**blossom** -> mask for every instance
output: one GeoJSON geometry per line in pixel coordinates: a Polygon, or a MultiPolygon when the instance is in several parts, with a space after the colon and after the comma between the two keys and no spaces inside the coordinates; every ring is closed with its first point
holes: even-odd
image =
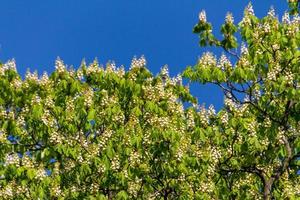
{"type": "Polygon", "coordinates": [[[290,17],[288,12],[285,12],[283,16],[282,17],[282,22],[286,24],[290,24],[290,17]]]}
{"type": "Polygon", "coordinates": [[[268,16],[272,17],[270,18],[275,18],[276,17],[275,14],[275,10],[273,6],[269,9],[268,14],[268,16]]]}
{"type": "Polygon", "coordinates": [[[34,73],[31,73],[29,70],[27,71],[25,76],[26,80],[37,82],[38,82],[38,74],[36,70],[34,73]]]}
{"type": "Polygon", "coordinates": [[[218,65],[220,67],[224,70],[225,69],[228,67],[231,67],[232,65],[230,61],[226,56],[225,54],[222,54],[219,60],[218,65]]]}
{"type": "Polygon", "coordinates": [[[205,52],[199,60],[199,65],[202,65],[206,67],[212,66],[216,66],[217,61],[216,60],[215,56],[210,52],[205,52]]]}
{"type": "Polygon", "coordinates": [[[199,14],[199,20],[200,22],[205,23],[207,22],[206,15],[206,13],[203,9],[199,14]]]}
{"type": "Polygon", "coordinates": [[[14,165],[19,166],[19,160],[20,160],[18,155],[15,153],[11,154],[7,154],[5,160],[5,165],[14,165]]]}
{"type": "Polygon", "coordinates": [[[58,57],[55,62],[55,67],[59,74],[60,73],[61,73],[65,71],[66,69],[66,68],[62,60],[58,57]]]}
{"type": "Polygon", "coordinates": [[[161,70],[161,73],[162,77],[167,78],[165,77],[169,77],[169,74],[168,65],[164,65],[161,70]]]}
{"type": "Polygon", "coordinates": [[[138,60],[135,56],[132,60],[130,70],[134,68],[138,68],[145,67],[146,65],[146,60],[144,56],[142,55],[138,60]]]}
{"type": "Polygon", "coordinates": [[[40,80],[40,84],[43,86],[45,86],[49,84],[49,78],[47,72],[44,72],[42,78],[40,80]]]}
{"type": "Polygon", "coordinates": [[[3,66],[3,69],[6,70],[11,70],[16,71],[16,64],[15,59],[10,59],[12,60],[8,60],[3,66]]]}
{"type": "Polygon", "coordinates": [[[250,2],[246,8],[245,12],[247,13],[245,14],[252,15],[254,16],[255,15],[253,7],[251,3],[250,2]]]}
{"type": "Polygon", "coordinates": [[[106,71],[109,72],[115,72],[117,67],[116,66],[115,62],[113,61],[109,62],[108,62],[106,67],[106,71]]]}
{"type": "Polygon", "coordinates": [[[246,43],[242,43],[241,48],[241,54],[243,55],[247,55],[248,53],[248,49],[245,44],[246,43]]]}
{"type": "Polygon", "coordinates": [[[232,13],[229,12],[226,14],[225,21],[227,24],[233,24],[234,23],[234,19],[232,13]]]}

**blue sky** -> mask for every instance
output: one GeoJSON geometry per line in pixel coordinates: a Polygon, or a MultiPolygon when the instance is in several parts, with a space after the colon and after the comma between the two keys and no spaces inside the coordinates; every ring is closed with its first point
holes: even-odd
{"type": "MultiPolygon", "coordinates": [[[[103,65],[110,60],[114,60],[118,66],[122,64],[128,67],[133,56],[145,55],[148,62],[148,67],[155,75],[163,65],[168,64],[171,75],[179,74],[188,65],[193,65],[205,49],[198,46],[198,37],[192,33],[192,29],[198,18],[198,14],[202,9],[206,10],[208,19],[217,29],[223,21],[227,11],[231,11],[234,15],[236,21],[240,21],[244,8],[250,1],[236,0],[128,0],[53,0],[49,1],[31,0],[23,1],[17,0],[1,1],[0,38],[0,60],[4,63],[7,59],[16,58],[18,71],[24,75],[28,67],[32,71],[37,70],[41,75],[43,71],[52,72],[54,68],[54,61],[59,56],[69,65],[78,66],[83,58],[90,63],[96,56],[103,65]]],[[[197,86],[192,87],[192,92],[199,97],[199,103],[213,104],[219,109],[223,98],[221,92],[213,86],[197,86]]],[[[256,15],[264,16],[272,4],[276,11],[280,13],[287,9],[285,0],[257,0],[252,1],[256,15]]]]}

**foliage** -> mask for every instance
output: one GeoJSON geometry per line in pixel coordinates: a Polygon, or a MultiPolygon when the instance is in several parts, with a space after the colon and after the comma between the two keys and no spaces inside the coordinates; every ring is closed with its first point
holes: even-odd
{"type": "MultiPolygon", "coordinates": [[[[250,3],[245,10],[244,17],[238,25],[234,24],[232,14],[227,14],[225,22],[221,29],[224,37],[221,41],[212,34],[212,26],[206,20],[206,15],[203,10],[199,16],[199,22],[193,30],[200,36],[200,46],[210,45],[222,48],[225,52],[218,61],[215,55],[209,52],[204,53],[196,65],[185,70],[184,76],[193,81],[204,83],[211,83],[220,87],[225,96],[225,107],[217,114],[217,119],[209,121],[207,126],[214,129],[214,133],[206,136],[206,140],[211,141],[212,148],[219,149],[220,155],[210,180],[216,185],[209,197],[220,199],[300,199],[300,178],[298,174],[300,169],[300,82],[300,30],[300,19],[298,13],[299,1],[290,1],[291,14],[285,13],[280,22],[272,7],[267,16],[261,19],[256,17],[250,3]],[[238,46],[236,37],[237,30],[242,40],[240,54],[235,50],[238,46]]],[[[204,127],[203,131],[210,130],[204,127]]]]}
{"type": "Polygon", "coordinates": [[[183,72],[183,76],[194,82],[215,84],[223,90],[225,98],[224,107],[217,114],[212,105],[208,109],[199,105],[197,101],[190,93],[188,87],[183,85],[180,75],[174,78],[169,76],[167,67],[163,67],[160,73],[154,77],[147,69],[144,57],[133,59],[130,70],[126,71],[122,67],[117,68],[114,63],[108,63],[105,68],[96,61],[88,65],[83,62],[77,71],[68,67],[58,58],[55,64],[56,70],[49,76],[45,74],[39,78],[37,74],[28,72],[24,81],[17,72],[14,59],[0,66],[0,189],[1,199],[273,199],[300,199],[300,177],[297,173],[300,169],[300,92],[299,88],[300,74],[299,68],[300,50],[300,19],[298,15],[299,1],[289,1],[290,12],[283,15],[282,21],[278,20],[273,9],[262,20],[256,17],[250,3],[246,9],[242,21],[236,26],[232,14],[228,13],[220,31],[224,37],[220,40],[215,37],[212,31],[212,25],[206,21],[206,14],[203,10],[199,16],[199,21],[194,28],[194,32],[200,35],[200,46],[214,46],[225,50],[219,60],[210,52],[204,53],[195,66],[190,66],[183,72]],[[238,33],[241,37],[242,42],[239,46],[238,33]],[[241,46],[240,54],[235,50],[241,46]]]}
{"type": "Polygon", "coordinates": [[[15,69],[15,61],[10,61],[0,67],[1,109],[0,123],[1,128],[0,171],[1,197],[5,199],[131,199],[139,198],[148,199],[166,196],[173,197],[177,196],[182,198],[191,194],[191,189],[187,180],[197,180],[197,173],[187,167],[191,162],[195,164],[196,160],[189,157],[185,160],[187,144],[187,139],[191,138],[189,130],[192,122],[186,120],[191,113],[184,110],[183,101],[196,102],[181,82],[181,77],[170,79],[166,66],[158,76],[153,76],[145,67],[145,58],[133,59],[131,69],[126,73],[123,68],[118,68],[112,63],[108,63],[104,70],[96,61],[88,66],[84,63],[77,71],[67,68],[61,60],[56,60],[56,71],[49,77],[45,74],[39,79],[36,73],[27,73],[25,80],[21,80],[15,69]]]}

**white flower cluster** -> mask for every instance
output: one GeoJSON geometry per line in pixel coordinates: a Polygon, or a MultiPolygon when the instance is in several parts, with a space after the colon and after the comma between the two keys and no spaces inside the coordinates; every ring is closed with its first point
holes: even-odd
{"type": "Polygon", "coordinates": [[[86,92],[85,90],[84,97],[85,97],[84,100],[84,105],[88,107],[91,107],[93,103],[94,92],[93,91],[90,87],[86,92]]]}
{"type": "Polygon", "coordinates": [[[215,66],[217,65],[217,61],[214,55],[210,52],[205,52],[199,60],[199,65],[202,65],[206,67],[210,67],[215,66]]]}
{"type": "Polygon", "coordinates": [[[139,117],[137,116],[133,113],[131,113],[129,117],[129,121],[127,122],[131,125],[129,126],[134,126],[138,124],[139,124],[139,117]]]}
{"type": "Polygon", "coordinates": [[[266,22],[262,24],[261,27],[262,31],[266,34],[271,33],[271,27],[270,23],[266,22]]]}
{"type": "Polygon", "coordinates": [[[214,182],[212,181],[208,181],[206,182],[202,182],[200,185],[198,190],[202,192],[203,193],[209,193],[213,192],[215,185],[214,187],[214,182]]]}
{"type": "Polygon", "coordinates": [[[84,162],[84,159],[82,155],[80,153],[77,157],[77,161],[81,164],[85,163],[84,162]]]}
{"type": "Polygon", "coordinates": [[[56,197],[60,197],[62,193],[61,189],[59,185],[54,185],[50,188],[52,189],[50,190],[52,195],[56,197]]]}
{"type": "Polygon", "coordinates": [[[11,153],[13,154],[7,154],[5,160],[5,165],[16,165],[18,168],[20,164],[20,159],[18,155],[15,153],[11,153]]]}
{"type": "Polygon", "coordinates": [[[32,73],[28,70],[26,73],[25,77],[27,81],[37,82],[36,83],[39,81],[37,71],[36,71],[33,73],[32,73]]]}
{"type": "Polygon", "coordinates": [[[190,129],[194,128],[195,127],[195,123],[193,111],[191,110],[190,109],[187,113],[187,118],[186,116],[187,122],[187,128],[190,129]]]}
{"type": "Polygon", "coordinates": [[[276,18],[275,10],[273,6],[269,9],[268,14],[268,16],[272,18],[276,18]]]}
{"type": "Polygon", "coordinates": [[[87,75],[94,74],[98,73],[100,71],[99,64],[96,58],[93,63],[90,64],[87,68],[86,73],[87,75]]]}
{"type": "Polygon", "coordinates": [[[150,140],[151,136],[151,132],[149,131],[145,131],[145,133],[143,139],[143,145],[149,145],[151,142],[151,138],[150,140]]]}
{"type": "Polygon", "coordinates": [[[211,148],[210,149],[210,154],[211,158],[214,163],[217,163],[222,156],[221,152],[217,147],[213,147],[211,148]]]}
{"type": "Polygon", "coordinates": [[[25,116],[21,113],[17,118],[17,123],[18,127],[24,127],[26,124],[24,117],[25,116]]]}
{"type": "Polygon", "coordinates": [[[278,129],[277,138],[278,143],[281,145],[285,144],[285,133],[283,129],[284,128],[279,127],[278,129]]]}
{"type": "Polygon", "coordinates": [[[82,69],[78,69],[76,75],[76,77],[79,79],[77,80],[82,80],[84,76],[83,73],[82,69]]]}
{"type": "MultiPolygon", "coordinates": [[[[29,196],[29,190],[27,186],[19,185],[18,185],[13,181],[12,185],[13,185],[14,190],[15,194],[14,196],[18,196],[23,195],[29,196]]],[[[1,191],[0,193],[1,195],[1,191]]]]}
{"type": "Polygon", "coordinates": [[[46,177],[47,177],[47,174],[45,169],[41,167],[36,171],[36,177],[35,178],[41,181],[42,180],[46,177]]]}
{"type": "Polygon", "coordinates": [[[119,112],[121,113],[118,113],[112,116],[112,120],[113,122],[123,124],[125,119],[125,116],[123,112],[119,112]]]}
{"type": "Polygon", "coordinates": [[[220,58],[218,63],[218,67],[219,67],[223,70],[225,70],[231,67],[232,67],[232,65],[230,61],[226,56],[225,54],[222,54],[220,58]]]}
{"type": "Polygon", "coordinates": [[[0,75],[4,75],[5,71],[10,70],[16,71],[16,64],[14,59],[10,60],[8,60],[4,65],[0,67],[0,75]]]}
{"type": "Polygon", "coordinates": [[[71,160],[68,160],[66,161],[64,166],[64,170],[67,172],[71,171],[76,165],[74,161],[70,159],[71,160]]]}
{"type": "Polygon", "coordinates": [[[133,68],[138,68],[145,67],[147,62],[146,61],[145,57],[143,56],[141,56],[138,60],[135,56],[132,60],[130,70],[135,69],[133,68]]]}
{"type": "Polygon", "coordinates": [[[12,86],[17,89],[20,88],[21,88],[22,84],[22,81],[19,79],[15,79],[11,82],[11,86],[12,86]]]}
{"type": "Polygon", "coordinates": [[[76,70],[72,67],[74,66],[70,66],[68,70],[68,75],[69,73],[70,77],[75,78],[76,76],[76,70]]]}
{"type": "Polygon", "coordinates": [[[49,85],[50,82],[47,72],[44,72],[39,82],[41,86],[45,87],[49,85]]]}
{"type": "Polygon", "coordinates": [[[284,76],[287,83],[291,85],[293,84],[294,78],[294,74],[290,71],[286,71],[284,76]]]}
{"type": "Polygon", "coordinates": [[[249,67],[250,65],[249,59],[248,59],[244,56],[242,56],[239,60],[237,64],[237,67],[249,67]]]}
{"type": "Polygon", "coordinates": [[[222,123],[225,125],[227,125],[229,120],[228,113],[226,112],[224,112],[221,116],[220,118],[222,123]]]}
{"type": "Polygon", "coordinates": [[[248,49],[245,43],[242,43],[241,48],[240,52],[241,50],[241,55],[248,55],[249,54],[248,49]]]}
{"type": "Polygon", "coordinates": [[[125,73],[126,73],[124,67],[125,66],[123,66],[119,67],[119,69],[117,70],[117,74],[121,77],[124,77],[125,73]]]}
{"type": "Polygon", "coordinates": [[[49,96],[45,99],[45,106],[48,108],[53,108],[54,107],[54,103],[53,99],[49,96]]]}
{"type": "Polygon", "coordinates": [[[206,23],[207,21],[206,17],[206,13],[205,10],[202,10],[199,14],[199,21],[203,23],[206,23]]]}
{"type": "Polygon", "coordinates": [[[290,16],[288,12],[285,12],[283,16],[282,17],[282,23],[286,24],[290,24],[291,20],[290,22],[290,16]]]}
{"type": "Polygon", "coordinates": [[[280,44],[276,43],[272,45],[272,47],[273,51],[276,51],[280,49],[280,44]]]}
{"type": "MultiPolygon", "coordinates": [[[[108,129],[106,129],[100,137],[101,137],[99,144],[99,146],[100,150],[105,147],[105,146],[107,142],[113,134],[113,131],[108,129]]],[[[98,131],[97,134],[99,134],[98,131]]]]}
{"type": "Polygon", "coordinates": [[[170,127],[170,122],[168,117],[155,117],[155,122],[158,127],[162,129],[167,129],[165,128],[170,127]]]}
{"type": "Polygon", "coordinates": [[[110,106],[116,104],[118,101],[118,97],[114,95],[110,96],[108,96],[108,92],[104,89],[100,92],[102,93],[102,97],[100,102],[100,106],[103,107],[110,106]]]}
{"type": "Polygon", "coordinates": [[[54,121],[51,115],[49,110],[47,109],[45,109],[43,114],[41,118],[42,122],[47,126],[53,127],[54,125],[54,121]]]}
{"type": "Polygon", "coordinates": [[[56,69],[58,73],[62,73],[66,71],[66,67],[63,62],[60,58],[57,58],[55,62],[55,69],[56,69]]]}
{"type": "Polygon", "coordinates": [[[34,96],[33,97],[31,101],[32,106],[33,105],[37,105],[41,103],[41,99],[39,95],[37,94],[34,96]]]}
{"type": "Polygon", "coordinates": [[[175,78],[172,79],[174,83],[176,83],[178,85],[182,85],[182,77],[179,73],[175,78]]]}
{"type": "Polygon", "coordinates": [[[151,100],[150,101],[155,99],[156,97],[155,93],[154,92],[154,88],[147,84],[148,85],[142,85],[142,89],[145,97],[147,100],[151,100]]]}
{"type": "Polygon", "coordinates": [[[162,82],[159,82],[155,85],[154,90],[155,91],[154,94],[156,93],[156,98],[154,98],[158,101],[163,97],[165,96],[165,88],[162,82]]]}
{"type": "Polygon", "coordinates": [[[130,165],[133,166],[137,165],[141,162],[141,158],[140,154],[136,151],[132,151],[130,154],[129,161],[130,165]]]}
{"type": "Polygon", "coordinates": [[[104,173],[106,169],[105,165],[101,164],[100,165],[99,167],[98,165],[98,170],[96,171],[100,174],[103,174],[104,173]]]}
{"type": "Polygon", "coordinates": [[[186,151],[186,150],[188,147],[190,140],[190,139],[187,135],[186,137],[182,137],[181,139],[180,146],[178,148],[175,156],[178,161],[181,161],[183,156],[186,151]]]}
{"type": "Polygon", "coordinates": [[[249,3],[246,8],[245,12],[249,15],[253,15],[254,16],[255,15],[253,7],[251,3],[249,3]]]}
{"type": "Polygon", "coordinates": [[[106,72],[115,72],[117,68],[115,62],[111,61],[112,62],[108,62],[106,66],[106,72]]]}
{"type": "Polygon", "coordinates": [[[142,180],[143,179],[135,178],[133,182],[132,180],[128,185],[128,192],[133,196],[137,196],[137,194],[141,186],[142,180]]]}
{"type": "Polygon", "coordinates": [[[54,144],[62,144],[63,140],[63,138],[61,134],[60,134],[55,130],[53,130],[51,134],[50,132],[50,139],[49,141],[54,144]]]}
{"type": "Polygon", "coordinates": [[[208,115],[211,117],[216,115],[216,111],[213,105],[210,105],[208,111],[208,115]]]}
{"type": "Polygon", "coordinates": [[[257,122],[255,121],[250,122],[247,126],[247,129],[249,133],[249,136],[252,137],[257,137],[256,133],[258,132],[256,132],[257,126],[257,122]]]}
{"type": "Polygon", "coordinates": [[[3,189],[1,188],[0,187],[0,192],[1,196],[5,199],[12,199],[14,196],[14,192],[13,192],[14,190],[12,184],[10,184],[6,185],[3,189]]]}
{"type": "Polygon", "coordinates": [[[116,156],[112,159],[111,164],[111,168],[113,171],[117,171],[120,167],[120,160],[118,155],[114,155],[116,156]]]}
{"type": "Polygon", "coordinates": [[[97,193],[99,190],[99,184],[94,182],[93,182],[90,187],[90,191],[93,193],[97,193]]]}
{"type": "Polygon", "coordinates": [[[34,168],[34,163],[31,158],[27,155],[25,155],[27,154],[23,155],[21,162],[22,162],[22,166],[25,166],[27,168],[34,168]]]}
{"type": "Polygon", "coordinates": [[[277,75],[281,72],[281,68],[279,64],[277,64],[277,65],[270,69],[267,74],[267,80],[274,81],[276,81],[277,77],[277,75]]]}
{"type": "Polygon", "coordinates": [[[168,78],[169,76],[169,74],[168,65],[164,65],[161,69],[161,72],[160,73],[163,78],[168,78]]]}
{"type": "Polygon", "coordinates": [[[200,120],[201,124],[204,124],[202,125],[207,126],[209,123],[209,116],[208,112],[205,108],[204,106],[202,107],[201,107],[199,112],[198,113],[200,120]]]}
{"type": "Polygon", "coordinates": [[[75,107],[74,103],[74,99],[70,98],[66,100],[66,120],[68,121],[72,121],[73,117],[72,115],[74,111],[75,107]]]}
{"type": "Polygon", "coordinates": [[[229,12],[226,14],[225,21],[227,24],[233,24],[234,23],[234,19],[232,13],[229,12]]]}

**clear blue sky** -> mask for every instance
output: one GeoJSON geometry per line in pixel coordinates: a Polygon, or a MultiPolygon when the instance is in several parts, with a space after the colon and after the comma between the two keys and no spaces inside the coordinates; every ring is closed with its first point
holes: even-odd
{"type": "MultiPolygon", "coordinates": [[[[205,49],[199,47],[197,35],[192,34],[192,28],[197,21],[199,10],[206,9],[208,19],[217,29],[223,21],[227,11],[231,11],[234,15],[236,21],[240,21],[244,8],[250,1],[236,0],[85,0],[53,0],[49,1],[33,0],[22,1],[18,0],[1,1],[0,38],[0,60],[4,63],[7,59],[16,58],[18,71],[24,76],[27,68],[38,70],[40,75],[44,70],[50,73],[54,70],[54,62],[58,55],[69,65],[78,66],[83,58],[90,63],[96,56],[103,65],[110,60],[114,60],[118,66],[123,64],[128,67],[133,56],[145,55],[148,62],[148,67],[155,75],[164,64],[168,64],[171,75],[179,74],[188,65],[193,65],[205,49]]],[[[199,97],[199,101],[208,104],[214,104],[218,109],[222,103],[222,95],[219,90],[211,86],[192,87],[192,92],[199,97]]],[[[285,0],[257,0],[252,1],[256,15],[261,16],[266,14],[270,6],[274,5],[276,11],[280,13],[287,9],[285,0]]]]}

